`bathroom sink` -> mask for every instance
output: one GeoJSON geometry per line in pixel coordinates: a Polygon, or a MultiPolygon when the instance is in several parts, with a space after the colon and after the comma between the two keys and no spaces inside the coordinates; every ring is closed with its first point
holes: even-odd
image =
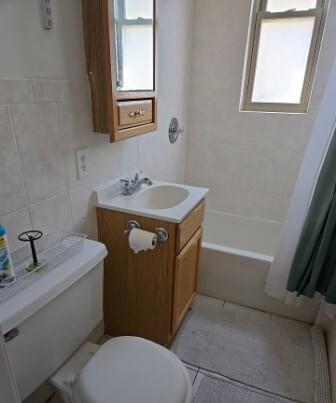
{"type": "Polygon", "coordinates": [[[160,209],[167,209],[172,208],[178,205],[184,201],[188,197],[189,193],[187,189],[170,185],[150,187],[138,195],[139,196],[135,195],[134,200],[134,204],[147,209],[151,209],[155,210],[160,209]]]}
{"type": "Polygon", "coordinates": [[[203,200],[208,192],[206,188],[156,181],[150,186],[143,184],[140,190],[130,196],[125,196],[121,194],[120,181],[116,180],[98,188],[94,193],[96,198],[96,206],[101,208],[108,209],[151,218],[177,223],[181,222],[193,209],[193,208],[203,200]]]}

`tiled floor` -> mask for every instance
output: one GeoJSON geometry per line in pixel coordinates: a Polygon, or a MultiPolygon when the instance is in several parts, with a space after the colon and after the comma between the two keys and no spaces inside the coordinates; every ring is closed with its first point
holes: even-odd
{"type": "MultiPolygon", "coordinates": [[[[321,340],[313,338],[310,325],[264,312],[199,295],[195,300],[191,311],[181,327],[171,348],[185,363],[193,385],[193,401],[199,403],[290,403],[298,401],[306,402],[311,400],[311,385],[313,385],[310,369],[314,368],[313,340],[321,340]],[[293,395],[293,387],[296,394],[304,396],[299,399],[293,395]],[[304,369],[297,365],[302,361],[304,369]]],[[[312,392],[318,395],[325,389],[323,385],[312,392]]],[[[322,371],[314,374],[322,375],[319,379],[325,379],[322,371]]],[[[323,332],[317,336],[323,338],[323,332]]]]}

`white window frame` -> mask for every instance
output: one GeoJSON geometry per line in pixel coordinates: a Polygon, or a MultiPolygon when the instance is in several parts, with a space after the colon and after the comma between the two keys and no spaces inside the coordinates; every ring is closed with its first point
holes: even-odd
{"type": "Polygon", "coordinates": [[[326,12],[329,4],[328,0],[318,0],[316,8],[302,11],[290,10],[282,12],[273,12],[267,11],[267,4],[268,0],[256,0],[253,6],[251,18],[249,37],[244,71],[245,78],[243,81],[243,90],[241,106],[242,111],[276,112],[285,113],[307,113],[312,91],[318,58],[321,46],[322,38],[325,22],[326,12]],[[266,19],[297,18],[311,16],[315,17],[315,24],[311,42],[300,103],[265,103],[252,101],[252,96],[254,85],[262,21],[266,19]]]}

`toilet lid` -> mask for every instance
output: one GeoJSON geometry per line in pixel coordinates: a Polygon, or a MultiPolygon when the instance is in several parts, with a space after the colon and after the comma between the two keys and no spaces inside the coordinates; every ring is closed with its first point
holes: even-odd
{"type": "Polygon", "coordinates": [[[144,339],[133,337],[120,337],[111,340],[104,344],[82,370],[77,383],[77,393],[82,403],[191,403],[191,383],[187,371],[179,359],[168,350],[156,344],[144,339]]]}

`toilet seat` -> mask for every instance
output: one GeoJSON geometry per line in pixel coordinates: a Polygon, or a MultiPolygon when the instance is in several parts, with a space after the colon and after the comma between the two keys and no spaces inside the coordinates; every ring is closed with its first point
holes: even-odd
{"type": "Polygon", "coordinates": [[[154,343],[144,339],[133,337],[119,337],[106,342],[82,369],[76,384],[76,393],[80,401],[84,403],[190,403],[192,399],[191,383],[187,372],[181,361],[170,351],[154,343]]]}

